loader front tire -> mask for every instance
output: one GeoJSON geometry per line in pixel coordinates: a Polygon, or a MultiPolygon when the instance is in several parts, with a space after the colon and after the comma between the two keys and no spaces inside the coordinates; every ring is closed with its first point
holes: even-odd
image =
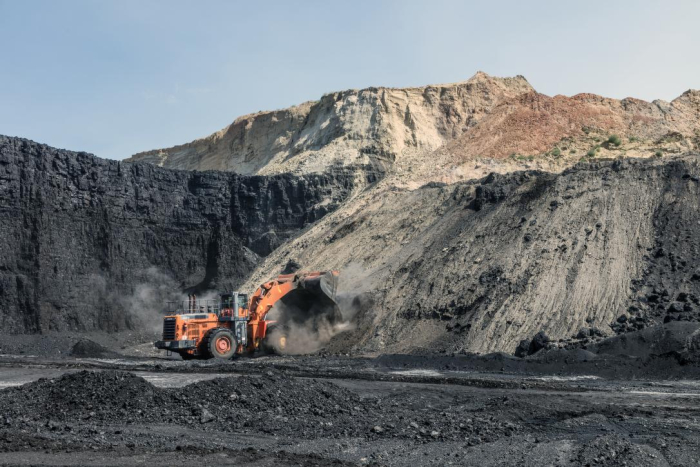
{"type": "Polygon", "coordinates": [[[284,354],[287,346],[287,336],[283,326],[272,325],[267,330],[266,335],[262,342],[262,348],[265,353],[276,354],[284,354]]]}
{"type": "Polygon", "coordinates": [[[203,347],[210,358],[225,360],[231,359],[235,355],[238,344],[235,336],[232,331],[226,328],[217,328],[212,330],[207,334],[203,343],[203,347]]]}

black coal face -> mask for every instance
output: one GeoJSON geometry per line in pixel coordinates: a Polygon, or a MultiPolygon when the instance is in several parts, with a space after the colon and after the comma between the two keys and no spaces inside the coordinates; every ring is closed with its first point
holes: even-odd
{"type": "Polygon", "coordinates": [[[115,331],[139,327],[139,322],[127,304],[152,278],[151,270],[168,279],[168,288],[197,294],[210,289],[235,289],[243,282],[260,258],[305,227],[336,208],[353,188],[356,179],[354,168],[310,176],[243,177],[233,173],[176,171],[163,169],[146,164],[133,164],[100,159],[88,154],[60,150],[26,140],[0,136],[0,318],[4,332],[38,332],[72,330],[98,330],[115,331]]]}

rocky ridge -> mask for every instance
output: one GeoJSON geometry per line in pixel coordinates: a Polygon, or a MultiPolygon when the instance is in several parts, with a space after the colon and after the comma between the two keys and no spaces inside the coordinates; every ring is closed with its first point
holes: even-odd
{"type": "Polygon", "coordinates": [[[320,100],[277,111],[257,113],[241,117],[228,127],[208,137],[171,148],[148,151],[134,155],[127,161],[142,161],[170,168],[206,170],[210,169],[261,174],[322,172],[336,165],[363,164],[381,168],[401,183],[413,188],[430,181],[451,182],[482,177],[492,172],[502,173],[525,169],[539,169],[558,172],[584,158],[648,157],[700,150],[700,91],[689,90],[671,102],[659,100],[648,102],[633,98],[619,100],[588,94],[549,97],[535,91],[523,77],[499,78],[479,72],[468,80],[460,83],[399,89],[377,87],[326,94],[320,100]]]}
{"type": "Polygon", "coordinates": [[[126,161],[143,161],[168,168],[233,171],[244,174],[260,174],[321,172],[335,165],[365,164],[386,169],[410,165],[417,156],[431,152],[465,132],[500,101],[533,90],[523,77],[495,78],[481,72],[465,82],[403,89],[374,87],[360,90],[350,90],[326,94],[320,100],[277,111],[256,113],[238,118],[228,127],[207,137],[179,146],[136,154],[126,161]]]}

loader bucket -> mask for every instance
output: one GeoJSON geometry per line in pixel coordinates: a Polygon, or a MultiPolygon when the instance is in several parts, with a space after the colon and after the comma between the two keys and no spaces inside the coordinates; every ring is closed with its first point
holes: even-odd
{"type": "Polygon", "coordinates": [[[328,272],[318,275],[306,276],[300,276],[296,282],[297,287],[280,299],[282,305],[279,309],[280,314],[279,320],[282,324],[291,322],[301,325],[312,325],[315,329],[322,320],[326,320],[331,325],[341,321],[342,317],[336,300],[337,276],[328,272]]]}

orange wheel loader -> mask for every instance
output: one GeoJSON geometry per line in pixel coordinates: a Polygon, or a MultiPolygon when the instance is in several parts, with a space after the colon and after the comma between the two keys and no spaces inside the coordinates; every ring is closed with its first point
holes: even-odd
{"type": "Polygon", "coordinates": [[[229,359],[237,355],[263,350],[283,353],[287,344],[287,329],[294,323],[311,327],[319,320],[326,320],[332,324],[340,319],[340,311],[335,299],[338,271],[321,271],[280,275],[275,279],[263,284],[248,298],[247,294],[236,292],[221,293],[216,300],[199,300],[191,294],[186,301],[168,304],[167,314],[164,318],[162,340],[155,342],[155,347],[180,354],[184,360],[195,359],[229,359]],[[277,311],[275,321],[267,319],[274,306],[277,311]]]}

